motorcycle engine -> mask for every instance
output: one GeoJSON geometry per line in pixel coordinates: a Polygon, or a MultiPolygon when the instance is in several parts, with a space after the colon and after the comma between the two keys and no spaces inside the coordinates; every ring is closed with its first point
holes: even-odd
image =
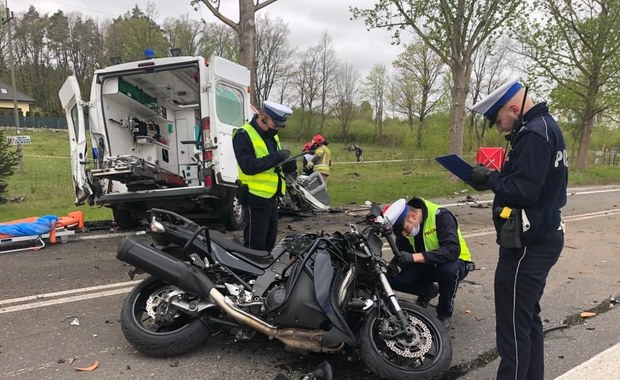
{"type": "Polygon", "coordinates": [[[277,286],[267,294],[265,301],[266,306],[268,310],[272,310],[277,307],[283,303],[286,297],[286,288],[283,286],[277,286]]]}

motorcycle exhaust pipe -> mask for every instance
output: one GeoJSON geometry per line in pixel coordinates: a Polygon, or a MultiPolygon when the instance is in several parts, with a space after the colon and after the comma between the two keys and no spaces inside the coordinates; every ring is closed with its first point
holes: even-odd
{"type": "Polygon", "coordinates": [[[191,294],[204,297],[208,295],[215,286],[205,273],[198,268],[152,247],[139,242],[129,237],[125,237],[121,242],[117,251],[116,258],[136,267],[163,281],[175,286],[191,294]]]}
{"type": "Polygon", "coordinates": [[[207,296],[226,313],[239,322],[267,336],[271,339],[277,339],[283,343],[287,349],[320,352],[338,352],[343,348],[343,344],[333,347],[323,347],[320,343],[326,333],[322,330],[309,330],[288,328],[280,329],[236,307],[232,301],[215,288],[215,284],[200,269],[147,245],[136,241],[129,237],[125,237],[121,242],[116,255],[117,259],[121,260],[189,293],[199,296],[207,296]]]}
{"type": "Polygon", "coordinates": [[[267,336],[271,339],[276,339],[282,342],[286,348],[295,351],[308,351],[330,353],[341,351],[345,344],[341,344],[335,347],[324,347],[320,344],[326,332],[322,330],[309,330],[288,328],[286,329],[280,329],[236,307],[230,299],[226,297],[217,289],[213,288],[209,296],[222,310],[239,322],[242,323],[267,336]]]}

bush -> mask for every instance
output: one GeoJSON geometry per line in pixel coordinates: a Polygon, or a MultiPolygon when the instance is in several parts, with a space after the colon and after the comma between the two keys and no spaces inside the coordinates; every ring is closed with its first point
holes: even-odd
{"type": "Polygon", "coordinates": [[[7,191],[8,186],[6,180],[13,174],[19,158],[16,151],[13,147],[9,145],[6,139],[2,130],[0,130],[0,199],[7,191]]]}

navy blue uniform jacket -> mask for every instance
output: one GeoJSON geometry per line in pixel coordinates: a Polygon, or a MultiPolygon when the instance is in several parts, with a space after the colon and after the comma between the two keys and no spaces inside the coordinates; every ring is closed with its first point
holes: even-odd
{"type": "Polygon", "coordinates": [[[530,222],[530,229],[522,235],[525,243],[530,243],[543,240],[548,232],[558,229],[561,219],[560,209],[566,204],[566,193],[568,177],[568,167],[565,141],[558,125],[551,115],[545,103],[539,103],[528,111],[523,117],[522,127],[515,133],[511,134],[510,141],[512,149],[508,154],[501,172],[493,172],[489,178],[489,186],[495,194],[493,205],[493,210],[503,207],[520,208],[524,210],[530,222]]]}

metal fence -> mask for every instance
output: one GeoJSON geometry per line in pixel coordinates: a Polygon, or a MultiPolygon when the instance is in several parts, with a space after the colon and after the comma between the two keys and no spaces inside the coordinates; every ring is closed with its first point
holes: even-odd
{"type": "MultiPolygon", "coordinates": [[[[21,116],[19,121],[20,127],[31,128],[39,128],[62,129],[67,129],[67,122],[65,117],[27,117],[21,116]]],[[[15,127],[15,119],[13,115],[8,116],[4,115],[0,117],[0,126],[7,127],[15,127]]],[[[86,124],[86,128],[88,129],[88,120],[85,120],[86,124]]]]}

